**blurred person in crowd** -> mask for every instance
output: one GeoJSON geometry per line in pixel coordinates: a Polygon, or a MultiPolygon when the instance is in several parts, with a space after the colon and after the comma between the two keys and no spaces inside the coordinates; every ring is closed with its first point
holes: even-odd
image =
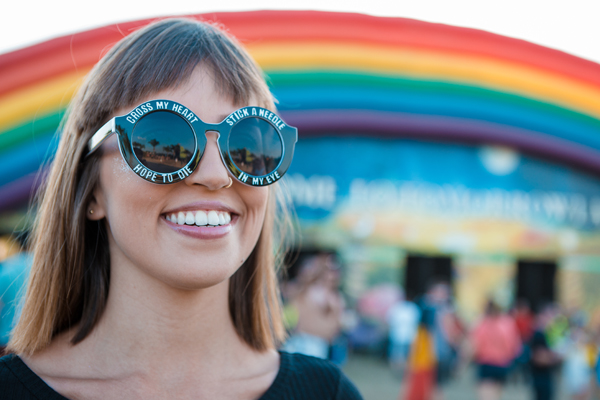
{"type": "Polygon", "coordinates": [[[530,342],[530,364],[531,380],[536,400],[553,400],[555,391],[554,370],[561,362],[561,356],[550,348],[546,335],[546,331],[555,316],[555,308],[551,305],[543,305],[535,316],[534,332],[530,342]]]}
{"type": "MultiPolygon", "coordinates": [[[[452,377],[453,367],[456,366],[458,350],[460,345],[461,335],[458,334],[457,319],[452,306],[451,289],[447,282],[435,282],[429,289],[425,295],[421,305],[422,311],[429,310],[426,314],[426,322],[433,337],[436,362],[436,387],[438,391],[452,377]]],[[[439,392],[437,397],[442,397],[439,392]]]]}
{"type": "Polygon", "coordinates": [[[464,342],[468,335],[468,331],[464,323],[461,319],[452,305],[451,305],[444,319],[444,330],[451,347],[450,374],[452,376],[456,375],[458,368],[461,363],[460,356],[461,358],[461,351],[464,346],[464,342]]]}
{"type": "Polygon", "coordinates": [[[520,337],[523,343],[528,342],[533,334],[534,330],[534,315],[527,300],[522,298],[517,300],[515,305],[512,311],[512,315],[514,319],[516,325],[519,332],[520,337]]]}
{"type": "Polygon", "coordinates": [[[339,264],[332,254],[317,254],[308,257],[302,261],[296,277],[285,284],[284,290],[287,301],[288,312],[296,315],[296,322],[289,338],[281,349],[291,353],[299,353],[325,359],[329,358],[330,348],[334,340],[340,335],[342,328],[342,320],[345,304],[339,288],[340,279],[339,264]]]}
{"type": "Polygon", "coordinates": [[[600,398],[600,350],[599,352],[597,341],[595,346],[596,350],[595,358],[593,362],[593,380],[592,391],[595,397],[596,398],[600,398]]]}
{"type": "Polygon", "coordinates": [[[550,314],[550,321],[545,330],[547,342],[550,348],[555,348],[563,340],[568,337],[570,325],[569,318],[557,304],[553,304],[548,306],[550,314]]]}
{"type": "Polygon", "coordinates": [[[474,329],[471,336],[472,348],[474,360],[478,366],[478,396],[480,400],[496,400],[500,398],[503,386],[506,381],[511,365],[521,351],[521,340],[517,326],[513,318],[502,311],[494,301],[490,300],[487,304],[484,316],[474,329]]]}
{"type": "Polygon", "coordinates": [[[515,321],[520,337],[522,345],[522,350],[515,361],[513,370],[515,379],[519,377],[526,381],[529,370],[529,359],[530,355],[529,342],[533,334],[534,328],[534,316],[529,303],[526,299],[521,298],[516,301],[511,313],[515,321]]]}
{"type": "Polygon", "coordinates": [[[421,315],[420,309],[415,303],[404,297],[404,293],[401,293],[399,301],[388,310],[387,317],[387,321],[389,328],[389,348],[388,355],[390,366],[394,372],[402,375],[405,369],[411,346],[416,335],[421,315]]]}
{"type": "Polygon", "coordinates": [[[404,384],[405,392],[401,391],[397,400],[431,400],[441,396],[437,391],[437,385],[436,381],[437,365],[434,337],[432,330],[434,316],[435,312],[433,308],[429,307],[424,307],[421,311],[421,316],[415,337],[411,346],[407,365],[407,369],[404,378],[404,384]]]}
{"type": "Polygon", "coordinates": [[[22,297],[24,294],[25,286],[29,273],[31,262],[31,255],[26,250],[27,232],[21,232],[17,237],[13,245],[18,248],[16,253],[7,258],[0,263],[0,356],[4,354],[4,350],[8,343],[13,329],[17,321],[22,297]]]}
{"type": "Polygon", "coordinates": [[[589,336],[583,327],[577,324],[570,326],[569,334],[560,347],[560,353],[563,359],[562,370],[562,380],[564,391],[572,400],[585,400],[590,398],[592,387],[592,369],[589,362],[589,351],[588,347],[589,341],[589,336]]]}

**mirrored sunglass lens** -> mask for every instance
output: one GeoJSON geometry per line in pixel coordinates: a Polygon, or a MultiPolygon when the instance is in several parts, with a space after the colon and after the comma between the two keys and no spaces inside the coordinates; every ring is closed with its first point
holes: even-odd
{"type": "Polygon", "coordinates": [[[184,119],[173,113],[160,111],[148,114],[141,118],[134,127],[132,134],[132,148],[137,158],[145,167],[156,172],[165,173],[171,173],[180,169],[189,163],[194,153],[195,147],[195,140],[193,132],[190,126],[184,119]]]}
{"type": "Polygon", "coordinates": [[[271,124],[264,120],[257,118],[246,118],[237,123],[232,129],[229,139],[229,151],[231,159],[239,169],[250,175],[259,176],[265,175],[274,171],[279,164],[282,157],[283,149],[282,142],[279,134],[271,124]]]}

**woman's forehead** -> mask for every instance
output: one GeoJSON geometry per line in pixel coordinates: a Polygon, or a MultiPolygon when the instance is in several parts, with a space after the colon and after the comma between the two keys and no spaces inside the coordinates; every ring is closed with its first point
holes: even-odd
{"type": "Polygon", "coordinates": [[[233,110],[247,106],[261,106],[258,94],[252,93],[247,104],[236,104],[232,95],[223,90],[215,79],[211,68],[201,64],[194,69],[190,75],[177,84],[167,88],[151,91],[139,97],[129,105],[115,109],[110,117],[126,115],[139,106],[147,102],[158,99],[169,99],[181,104],[186,107],[191,108],[199,102],[202,104],[202,109],[207,109],[212,110],[216,104],[226,105],[226,110],[211,112],[211,115],[218,115],[219,122],[226,118],[233,110]]]}

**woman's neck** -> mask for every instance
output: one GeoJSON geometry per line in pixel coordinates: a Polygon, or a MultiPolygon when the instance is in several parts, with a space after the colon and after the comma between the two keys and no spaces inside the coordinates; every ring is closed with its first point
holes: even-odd
{"type": "MultiPolygon", "coordinates": [[[[97,327],[98,334],[110,339],[112,347],[118,343],[141,343],[153,346],[168,346],[172,350],[181,349],[187,353],[196,349],[209,350],[221,342],[237,341],[237,336],[229,314],[228,301],[228,282],[226,281],[215,287],[193,291],[175,290],[157,290],[153,293],[125,292],[121,291],[110,296],[104,315],[97,327]]],[[[140,349],[136,356],[143,356],[144,349],[140,349]]]]}
{"type": "Polygon", "coordinates": [[[138,361],[140,365],[150,369],[152,365],[173,363],[179,365],[187,359],[192,360],[198,368],[207,365],[209,372],[214,370],[222,360],[231,359],[227,353],[241,355],[254,352],[237,334],[229,312],[228,292],[229,280],[201,289],[189,289],[175,288],[161,281],[142,273],[115,270],[119,277],[111,276],[111,283],[108,300],[102,317],[92,333],[89,339],[95,343],[94,348],[102,354],[118,356],[138,361]],[[197,366],[197,359],[208,361],[197,366]]]}

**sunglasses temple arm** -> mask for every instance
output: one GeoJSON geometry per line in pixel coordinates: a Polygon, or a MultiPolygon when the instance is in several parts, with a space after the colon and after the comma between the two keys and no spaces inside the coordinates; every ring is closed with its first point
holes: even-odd
{"type": "Polygon", "coordinates": [[[91,138],[88,142],[88,147],[89,151],[86,155],[86,157],[93,153],[97,149],[98,149],[102,142],[106,139],[113,133],[115,132],[115,118],[112,118],[97,131],[91,138]]]}

